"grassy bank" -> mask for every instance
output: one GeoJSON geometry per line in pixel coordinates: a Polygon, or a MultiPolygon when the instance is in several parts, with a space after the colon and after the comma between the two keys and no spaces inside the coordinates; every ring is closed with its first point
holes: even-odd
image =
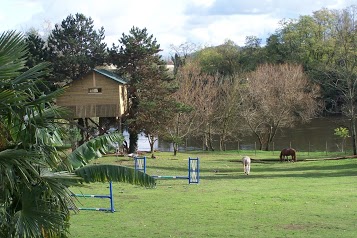
{"type": "MultiPolygon", "coordinates": [[[[153,175],[187,175],[187,157],[199,157],[201,178],[200,185],[188,185],[187,180],[158,180],[156,189],[150,189],[119,183],[113,184],[115,208],[118,212],[112,213],[89,211],[81,211],[71,217],[71,237],[199,237],[355,237],[357,226],[357,191],[356,187],[357,169],[357,159],[329,160],[321,160],[327,155],[323,153],[298,153],[298,163],[278,163],[278,152],[244,151],[254,159],[250,176],[244,175],[241,162],[242,152],[231,151],[227,152],[198,152],[180,153],[175,157],[169,152],[157,152],[157,159],[147,159],[147,173],[153,175]]],[[[92,194],[108,194],[108,184],[91,184],[89,187],[74,191],[92,194]]],[[[110,157],[105,157],[95,162],[110,163],[133,166],[133,159],[110,157]]],[[[81,199],[82,206],[109,207],[109,201],[102,199],[81,199]]],[[[329,158],[345,156],[345,154],[328,154],[329,158]]]]}

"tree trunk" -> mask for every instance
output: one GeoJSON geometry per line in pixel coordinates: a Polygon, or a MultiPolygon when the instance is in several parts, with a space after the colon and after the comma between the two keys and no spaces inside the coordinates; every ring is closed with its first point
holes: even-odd
{"type": "Polygon", "coordinates": [[[259,150],[263,150],[264,143],[262,138],[260,136],[258,137],[259,145],[259,150]]]}
{"type": "Polygon", "coordinates": [[[88,118],[86,118],[84,119],[85,125],[85,127],[87,130],[85,134],[86,135],[85,140],[86,142],[90,140],[91,138],[91,136],[89,132],[89,122],[88,118]]]}
{"type": "Polygon", "coordinates": [[[204,150],[207,151],[208,151],[208,142],[207,135],[205,134],[203,139],[204,141],[204,150]]]}
{"type": "Polygon", "coordinates": [[[85,139],[85,130],[83,128],[85,127],[84,123],[84,119],[83,118],[79,118],[78,121],[78,125],[81,127],[80,130],[81,139],[78,142],[78,146],[82,145],[84,143],[85,139]]]}
{"type": "Polygon", "coordinates": [[[220,151],[226,150],[225,149],[225,140],[226,142],[225,136],[221,135],[220,138],[220,142],[219,143],[220,147],[220,151]]]}
{"type": "Polygon", "coordinates": [[[76,140],[77,138],[76,129],[78,129],[74,126],[75,122],[74,120],[71,124],[70,122],[70,129],[71,137],[70,135],[71,146],[72,152],[77,149],[78,145],[78,141],[76,140]]]}
{"type": "Polygon", "coordinates": [[[353,155],[357,155],[356,137],[356,125],[355,118],[356,117],[352,116],[351,121],[351,131],[352,137],[351,135],[352,141],[353,151],[353,155]]]}
{"type": "Polygon", "coordinates": [[[221,136],[219,139],[219,150],[222,151],[223,149],[223,140],[221,136]]]}
{"type": "Polygon", "coordinates": [[[209,144],[208,143],[209,149],[210,151],[214,151],[214,149],[213,144],[211,139],[210,138],[208,142],[209,144]]]}
{"type": "Polygon", "coordinates": [[[173,145],[174,152],[174,156],[176,156],[178,151],[178,144],[174,142],[173,145]]]}
{"type": "Polygon", "coordinates": [[[138,133],[135,131],[133,131],[129,129],[129,153],[135,153],[137,151],[138,147],[138,133]]]}
{"type": "Polygon", "coordinates": [[[270,142],[267,142],[266,144],[265,151],[269,151],[270,147],[270,142]]]}
{"type": "Polygon", "coordinates": [[[208,127],[207,138],[208,142],[207,140],[208,144],[208,150],[213,151],[214,151],[212,140],[211,125],[212,124],[208,124],[207,127],[208,127]]]}
{"type": "Polygon", "coordinates": [[[99,135],[104,135],[105,131],[104,118],[100,117],[99,118],[99,122],[98,127],[99,131],[99,135]]]}
{"type": "Polygon", "coordinates": [[[152,135],[148,135],[148,138],[150,146],[150,151],[153,155],[154,153],[154,149],[155,137],[152,135]]]}

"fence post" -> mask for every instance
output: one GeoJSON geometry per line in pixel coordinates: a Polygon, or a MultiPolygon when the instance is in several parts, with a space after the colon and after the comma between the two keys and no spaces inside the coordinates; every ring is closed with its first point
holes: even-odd
{"type": "Polygon", "coordinates": [[[273,154],[274,156],[275,146],[274,141],[273,143],[273,154]]]}

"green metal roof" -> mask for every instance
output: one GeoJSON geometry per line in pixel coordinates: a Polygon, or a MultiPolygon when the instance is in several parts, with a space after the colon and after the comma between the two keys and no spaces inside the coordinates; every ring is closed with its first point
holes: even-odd
{"type": "Polygon", "coordinates": [[[117,75],[110,71],[103,69],[94,69],[94,71],[107,77],[119,83],[126,84],[127,84],[127,81],[123,78],[117,75]]]}

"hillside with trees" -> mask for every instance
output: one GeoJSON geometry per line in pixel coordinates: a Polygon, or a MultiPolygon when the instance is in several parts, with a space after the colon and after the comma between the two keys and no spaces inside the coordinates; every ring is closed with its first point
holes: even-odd
{"type": "Polygon", "coordinates": [[[217,135],[220,139],[220,150],[224,150],[225,142],[239,138],[242,133],[250,133],[256,135],[260,143],[260,148],[267,150],[274,137],[276,130],[294,126],[298,122],[308,122],[312,117],[337,114],[347,116],[351,122],[351,136],[356,154],[355,124],[356,116],[355,108],[356,104],[356,5],[341,10],[331,9],[323,9],[295,19],[282,19],[278,29],[266,39],[266,44],[262,44],[263,40],[255,36],[247,36],[245,45],[239,46],[229,39],[219,46],[200,47],[188,42],[172,47],[172,61],[174,68],[171,74],[165,67],[166,63],[160,54],[160,45],[147,29],[132,28],[128,33],[123,33],[117,44],[108,49],[103,42],[105,35],[104,27],[97,31],[93,29],[93,20],[79,13],[69,16],[56,26],[47,39],[40,39],[34,32],[28,34],[27,41],[31,50],[28,60],[28,65],[45,60],[51,61],[54,70],[49,79],[64,83],[70,80],[74,80],[91,68],[106,64],[113,65],[115,72],[128,79],[129,96],[131,105],[123,122],[130,134],[129,151],[134,153],[137,148],[137,133],[144,132],[152,144],[159,135],[172,142],[175,149],[190,136],[200,137],[207,150],[214,150],[211,139],[217,135]],[[295,97],[288,98],[286,93],[295,90],[295,97]],[[272,75],[266,78],[258,75],[269,75],[272,71],[272,75]],[[257,120],[263,116],[266,120],[257,120]],[[285,119],[276,117],[285,115],[285,119]]]}

